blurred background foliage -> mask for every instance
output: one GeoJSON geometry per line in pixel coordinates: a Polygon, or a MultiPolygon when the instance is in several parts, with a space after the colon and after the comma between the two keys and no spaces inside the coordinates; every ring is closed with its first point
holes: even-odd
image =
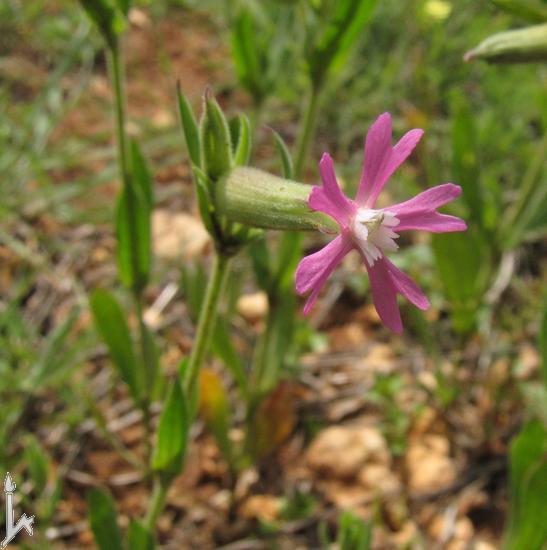
{"type": "MultiPolygon", "coordinates": [[[[178,78],[194,105],[199,101],[191,66],[186,74],[172,63],[173,48],[185,48],[186,24],[203,28],[213,42],[207,80],[228,112],[247,111],[256,137],[252,164],[280,174],[283,170],[267,126],[276,130],[295,155],[298,125],[315,82],[320,82],[314,138],[301,180],[317,182],[316,162],[323,151],[330,151],[347,189],[355,188],[361,171],[363,135],[371,122],[382,111],[392,112],[397,137],[412,127],[423,127],[427,133],[406,167],[397,172],[386,193],[399,201],[446,180],[462,185],[464,192],[453,212],[469,221],[467,233],[435,236],[432,240],[408,236],[395,261],[424,287],[434,307],[427,315],[403,306],[409,340],[433,360],[436,383],[432,400],[441,411],[456,407],[472,392],[456,373],[467,368],[485,385],[487,368],[500,357],[509,359],[511,378],[492,390],[492,399],[508,401],[508,410],[524,409],[518,421],[533,418],[510,447],[513,508],[529,501],[539,511],[546,502],[523,477],[528,468],[545,487],[544,466],[536,466],[545,450],[532,443],[546,434],[546,389],[537,375],[523,382],[519,375],[522,345],[537,343],[541,316],[545,316],[547,204],[547,66],[543,64],[490,65],[479,61],[463,63],[463,55],[490,34],[529,24],[521,11],[499,9],[512,2],[428,0],[378,0],[355,40],[355,46],[333,61],[326,74],[314,55],[329,35],[321,20],[321,10],[334,9],[335,1],[139,0],[128,32],[147,23],[157,56],[135,64],[133,52],[127,79],[143,83],[130,98],[130,123],[157,175],[183,163],[180,131],[177,127],[174,82],[178,78]],[[148,110],[139,108],[140,98],[166,102],[167,122],[151,123],[148,110]],[[174,35],[162,37],[159,24],[169,18],[181,26],[174,35]],[[162,81],[146,81],[149,64],[162,81]],[[447,374],[442,365],[448,360],[456,367],[447,374]]],[[[86,290],[113,279],[114,268],[89,255],[98,241],[112,247],[105,224],[113,218],[111,187],[117,174],[109,120],[110,97],[96,77],[107,70],[99,36],[75,1],[5,0],[0,6],[0,171],[2,178],[0,209],[0,380],[0,473],[11,468],[32,481],[24,501],[45,522],[54,521],[54,510],[69,463],[66,449],[59,450],[60,440],[73,441],[75,457],[92,420],[101,440],[124,454],[124,447],[109,431],[104,412],[94,405],[81,365],[105,356],[87,316],[86,290]]],[[[253,358],[237,352],[233,337],[243,331],[235,306],[240,288],[257,288],[286,298],[272,323],[277,340],[264,340],[259,350],[271,362],[259,393],[280,397],[278,381],[299,377],[302,353],[326,349],[320,321],[308,324],[295,317],[290,271],[296,260],[290,247],[301,247],[300,238],[271,236],[236,266],[223,316],[215,328],[212,351],[227,367],[240,389],[253,358]],[[275,250],[276,279],[265,273],[264,256],[275,250]],[[248,274],[254,265],[256,283],[248,274]]],[[[379,412],[381,426],[394,456],[405,453],[410,420],[394,401],[404,382],[397,374],[377,378],[370,395],[379,412]]],[[[204,262],[195,259],[177,267],[176,281],[186,298],[190,319],[195,319],[203,297],[204,262]]],[[[204,385],[218,401],[202,411],[229,463],[233,459],[226,437],[230,425],[215,372],[204,385]]],[[[354,270],[336,281],[346,311],[367,301],[367,278],[354,270]]],[[[189,209],[191,193],[177,181],[162,183],[156,190],[156,203],[189,209]]],[[[540,548],[526,533],[526,519],[520,510],[512,514],[508,539],[513,548],[540,548]]],[[[257,441],[274,440],[286,427],[264,425],[258,412],[251,430],[257,441]]],[[[338,540],[369,539],[368,528],[354,527],[350,516],[344,516],[338,540]]],[[[174,267],[156,262],[153,283],[159,287],[174,267]]],[[[268,399],[250,410],[265,410],[262,418],[281,413],[268,399]]],[[[311,250],[321,239],[309,235],[303,246],[311,250]]],[[[267,456],[270,449],[253,448],[251,457],[267,456]]],[[[105,392],[115,393],[115,380],[108,379],[105,392]]],[[[163,343],[170,340],[169,330],[159,331],[163,343]]],[[[305,427],[311,435],[316,429],[310,420],[305,427]]]]}

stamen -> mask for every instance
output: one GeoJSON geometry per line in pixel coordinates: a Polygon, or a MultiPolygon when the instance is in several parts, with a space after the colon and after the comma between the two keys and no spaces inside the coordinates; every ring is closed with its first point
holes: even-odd
{"type": "Polygon", "coordinates": [[[386,211],[360,208],[357,212],[352,224],[352,231],[355,242],[365,257],[366,260],[370,266],[374,265],[375,261],[382,257],[382,250],[395,251],[399,248],[394,240],[400,236],[390,228],[399,225],[399,220],[392,212],[386,211]]]}

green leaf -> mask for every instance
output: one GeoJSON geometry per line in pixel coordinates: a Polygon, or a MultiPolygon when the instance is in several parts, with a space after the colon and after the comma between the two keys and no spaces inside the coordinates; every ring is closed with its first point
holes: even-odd
{"type": "Polygon", "coordinates": [[[140,397],[138,378],[139,372],[125,315],[119,304],[109,292],[99,289],[93,292],[90,298],[91,307],[97,329],[108,348],[112,361],[117,368],[121,378],[128,386],[134,399],[138,401],[140,397]]]}
{"type": "Polygon", "coordinates": [[[107,0],[80,0],[81,4],[88,15],[93,22],[98,28],[110,48],[117,48],[117,35],[121,33],[125,26],[123,19],[117,9],[107,0]]]}
{"type": "Polygon", "coordinates": [[[137,186],[141,194],[147,205],[149,210],[152,210],[153,206],[153,180],[144,157],[137,142],[131,138],[130,145],[131,177],[132,184],[137,186]]]}
{"type": "Polygon", "coordinates": [[[462,188],[463,198],[473,220],[479,227],[483,228],[483,202],[482,189],[479,179],[480,172],[476,155],[477,148],[476,139],[477,131],[469,104],[463,96],[458,94],[453,97],[451,107],[453,124],[452,131],[453,171],[454,179],[462,188]]]}
{"type": "Polygon", "coordinates": [[[253,96],[255,103],[259,104],[263,101],[266,92],[263,85],[264,80],[265,69],[259,55],[256,40],[256,30],[254,26],[251,14],[248,10],[242,10],[236,19],[232,29],[232,57],[234,61],[237,75],[242,86],[253,96]]]}
{"type": "Polygon", "coordinates": [[[535,0],[491,0],[493,4],[505,11],[521,18],[522,19],[532,23],[539,23],[547,21],[547,5],[543,2],[535,0]]]}
{"type": "Polygon", "coordinates": [[[180,83],[177,83],[177,91],[178,105],[181,125],[185,139],[188,152],[191,162],[196,166],[201,168],[201,155],[199,133],[198,125],[197,124],[191,108],[181,88],[180,83]]]}
{"type": "Polygon", "coordinates": [[[116,0],[117,5],[120,11],[126,16],[127,16],[131,7],[131,0],[116,0]]]}
{"type": "Polygon", "coordinates": [[[541,355],[542,370],[545,387],[547,387],[547,297],[544,301],[541,323],[539,339],[539,344],[541,355]]]}
{"type": "Polygon", "coordinates": [[[275,276],[277,285],[281,292],[288,292],[293,283],[294,274],[301,255],[303,238],[302,233],[286,231],[281,235],[278,249],[277,270],[275,276]]]}
{"type": "Polygon", "coordinates": [[[182,470],[188,440],[190,423],[188,405],[184,396],[180,381],[178,377],[172,382],[159,422],[157,433],[157,440],[152,459],[152,469],[160,472],[169,479],[179,474],[182,470]]]}
{"type": "Polygon", "coordinates": [[[547,495],[547,431],[539,421],[532,421],[527,424],[513,441],[510,448],[510,508],[508,529],[505,547],[509,550],[541,550],[547,541],[547,523],[545,519],[545,495],[547,495]]]}
{"type": "Polygon", "coordinates": [[[128,185],[123,188],[120,194],[118,203],[116,224],[118,244],[117,253],[118,266],[120,279],[126,286],[139,290],[145,286],[148,280],[151,263],[151,212],[148,200],[140,186],[134,185],[128,185]]]}
{"type": "Polygon", "coordinates": [[[48,384],[54,383],[58,374],[63,371],[64,362],[59,360],[59,355],[62,351],[66,340],[79,317],[81,309],[74,307],[69,314],[47,337],[45,341],[45,349],[37,361],[33,366],[31,373],[27,381],[29,385],[28,389],[31,391],[44,388],[48,384]]]}
{"type": "Polygon", "coordinates": [[[512,209],[506,218],[502,231],[501,245],[507,250],[519,246],[530,234],[539,233],[539,236],[544,235],[547,228],[547,165],[544,159],[547,151],[547,137],[544,137],[518,186],[518,196],[512,209]]]}
{"type": "Polygon", "coordinates": [[[218,236],[214,221],[213,220],[213,203],[209,192],[207,176],[198,168],[194,167],[193,171],[194,175],[194,181],[200,214],[203,223],[206,229],[215,241],[218,241],[218,236]]]}
{"type": "Polygon", "coordinates": [[[241,359],[234,347],[229,331],[229,327],[225,319],[218,317],[216,321],[212,342],[212,350],[224,363],[230,371],[239,388],[244,396],[247,392],[247,378],[243,364],[241,359]]]}
{"type": "Polygon", "coordinates": [[[238,124],[239,127],[237,144],[235,149],[234,158],[234,164],[238,166],[243,166],[249,164],[252,146],[252,140],[250,123],[248,118],[243,114],[237,116],[238,124]]]}
{"type": "Polygon", "coordinates": [[[285,179],[294,179],[294,172],[292,159],[289,150],[282,137],[274,130],[271,131],[273,135],[275,144],[282,163],[282,174],[285,179]]]}
{"type": "Polygon", "coordinates": [[[232,167],[232,146],[230,133],[228,123],[224,114],[213,95],[207,90],[204,96],[203,103],[203,113],[200,125],[200,140],[202,145],[203,161],[203,170],[207,176],[209,181],[214,183],[225,174],[229,172],[232,167]]]}
{"type": "Polygon", "coordinates": [[[263,290],[268,293],[271,291],[273,281],[271,272],[270,251],[266,242],[265,239],[258,239],[249,246],[248,250],[257,284],[263,290]]]}
{"type": "Polygon", "coordinates": [[[140,521],[136,520],[131,520],[127,533],[127,550],[152,550],[155,548],[154,537],[140,521]]]}
{"type": "Polygon", "coordinates": [[[152,395],[156,386],[159,363],[159,352],[157,348],[154,335],[150,330],[147,325],[143,322],[142,330],[143,344],[145,372],[145,391],[149,399],[152,395]]]}
{"type": "Polygon", "coordinates": [[[372,541],[372,523],[362,520],[349,511],[345,511],[340,514],[337,541],[339,550],[370,550],[372,541]]]}
{"type": "Polygon", "coordinates": [[[325,29],[319,37],[308,59],[310,74],[316,88],[321,86],[326,75],[330,69],[337,69],[345,62],[350,50],[366,23],[370,20],[377,0],[338,0],[334,5],[334,12],[325,29]]]}
{"type": "Polygon", "coordinates": [[[24,450],[25,461],[28,467],[33,484],[34,484],[35,494],[39,496],[43,491],[47,483],[50,466],[49,457],[41,446],[37,439],[33,436],[30,435],[26,438],[24,450]]]}
{"type": "Polygon", "coordinates": [[[89,492],[87,500],[89,511],[89,520],[96,544],[100,550],[123,550],[121,535],[117,523],[117,513],[112,498],[109,493],[98,489],[93,489],[89,492]]]}
{"type": "Polygon", "coordinates": [[[452,307],[452,319],[455,329],[466,333],[473,328],[477,319],[478,309],[482,302],[482,298],[491,274],[491,252],[489,246],[476,230],[470,228],[463,233],[434,234],[432,243],[436,266],[439,273],[445,296],[452,307]]]}

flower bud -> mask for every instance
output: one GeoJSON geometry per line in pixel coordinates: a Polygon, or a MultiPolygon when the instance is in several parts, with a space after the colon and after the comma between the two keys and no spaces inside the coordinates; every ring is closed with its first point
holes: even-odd
{"type": "Polygon", "coordinates": [[[117,46],[117,35],[123,31],[125,24],[123,19],[115,6],[111,5],[108,0],[79,0],[82,6],[90,18],[96,25],[111,49],[117,46]]]}
{"type": "Polygon", "coordinates": [[[476,58],[485,60],[490,62],[511,63],[547,61],[547,23],[539,25],[531,26],[521,29],[508,31],[495,34],[489,37],[482,42],[475,48],[465,54],[464,60],[469,61],[476,58]]]}
{"type": "Polygon", "coordinates": [[[263,171],[247,167],[236,167],[215,186],[215,207],[217,212],[231,221],[258,228],[282,230],[317,230],[328,233],[338,232],[338,226],[330,217],[324,214],[310,210],[307,201],[311,190],[311,186],[278,177],[263,171]]]}
{"type": "Polygon", "coordinates": [[[232,164],[232,146],[229,128],[227,121],[220,107],[208,89],[203,97],[203,113],[200,124],[200,136],[203,155],[203,169],[211,182],[215,182],[222,176],[230,171],[232,164]]]}

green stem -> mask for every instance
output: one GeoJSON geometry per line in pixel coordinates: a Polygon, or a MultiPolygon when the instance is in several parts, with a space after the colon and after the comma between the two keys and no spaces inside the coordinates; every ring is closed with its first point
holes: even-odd
{"type": "Polygon", "coordinates": [[[123,78],[122,63],[121,46],[117,44],[109,49],[109,58],[110,62],[111,78],[114,86],[115,100],[116,135],[117,139],[118,153],[120,171],[120,175],[124,186],[130,184],[129,174],[128,155],[127,142],[125,132],[125,99],[123,78]]]}
{"type": "Polygon", "coordinates": [[[159,516],[163,511],[165,504],[169,483],[163,481],[157,476],[154,481],[154,485],[148,510],[145,519],[145,526],[149,532],[155,531],[156,522],[159,516]]]}
{"type": "Polygon", "coordinates": [[[204,300],[199,317],[197,331],[194,342],[186,376],[185,385],[187,395],[191,396],[196,386],[200,369],[206,354],[213,331],[217,313],[219,299],[228,273],[231,261],[231,257],[220,252],[215,255],[211,277],[209,281],[204,300]]]}
{"type": "MultiPolygon", "coordinates": [[[[109,48],[109,54],[111,77],[114,86],[116,131],[120,176],[129,201],[134,201],[134,196],[129,187],[131,183],[131,172],[129,164],[128,147],[125,130],[126,106],[124,87],[123,63],[121,45],[117,42],[109,48]]],[[[144,397],[140,405],[143,415],[143,420],[145,428],[145,445],[146,463],[149,464],[152,451],[152,434],[151,417],[149,408],[150,400],[150,393],[153,389],[154,377],[153,358],[149,348],[144,319],[142,289],[141,281],[133,281],[133,294],[138,322],[142,363],[145,370],[144,381],[144,397]]],[[[137,257],[138,239],[133,205],[129,204],[128,209],[131,245],[131,260],[133,264],[133,274],[138,273],[138,261],[137,257]]]]}
{"type": "Polygon", "coordinates": [[[300,179],[308,151],[310,143],[315,127],[320,89],[316,86],[312,85],[309,98],[301,128],[297,149],[295,165],[295,175],[296,179],[300,179]]]}

